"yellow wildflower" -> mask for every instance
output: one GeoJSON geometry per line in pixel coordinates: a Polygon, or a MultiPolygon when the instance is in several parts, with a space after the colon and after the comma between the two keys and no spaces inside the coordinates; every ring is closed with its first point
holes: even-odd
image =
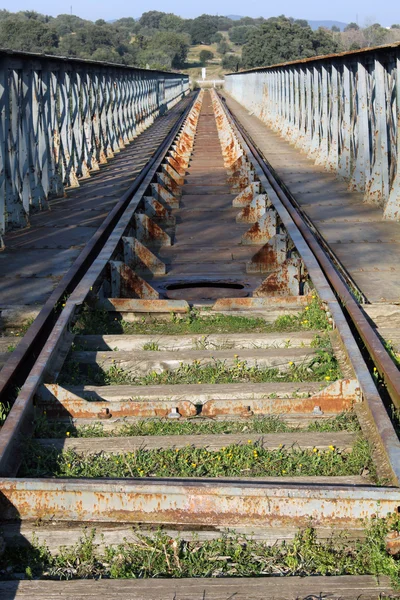
{"type": "Polygon", "coordinates": [[[291,366],[294,364],[293,361],[290,361],[288,364],[291,366]]]}
{"type": "Polygon", "coordinates": [[[236,354],[234,356],[235,360],[236,359],[240,356],[236,354]]]}
{"type": "Polygon", "coordinates": [[[69,467],[67,468],[71,468],[71,464],[69,462],[67,466],[69,467]]]}
{"type": "Polygon", "coordinates": [[[331,377],[330,379],[330,376],[326,376],[325,379],[326,381],[330,381],[331,377]]]}
{"type": "Polygon", "coordinates": [[[307,312],[309,310],[309,306],[306,306],[305,309],[307,312]]]}
{"type": "Polygon", "coordinates": [[[70,432],[68,430],[66,433],[67,438],[68,437],[70,436],[70,432]]]}
{"type": "Polygon", "coordinates": [[[196,463],[192,463],[191,467],[192,466],[194,468],[198,467],[197,466],[197,464],[196,463]]]}
{"type": "Polygon", "coordinates": [[[318,453],[318,449],[314,447],[313,450],[314,453],[318,453]]]}
{"type": "Polygon", "coordinates": [[[332,445],[330,445],[329,448],[332,452],[333,451],[335,450],[335,447],[332,445]]]}

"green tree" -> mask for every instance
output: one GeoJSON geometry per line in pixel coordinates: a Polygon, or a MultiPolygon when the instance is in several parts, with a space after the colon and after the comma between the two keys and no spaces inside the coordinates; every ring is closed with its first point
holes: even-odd
{"type": "Polygon", "coordinates": [[[46,52],[53,53],[58,46],[59,40],[57,33],[48,24],[35,19],[25,19],[14,15],[0,21],[0,47],[29,52],[46,52]]]}
{"type": "Polygon", "coordinates": [[[12,14],[12,13],[5,9],[0,9],[0,21],[9,18],[12,14]]]}
{"type": "Polygon", "coordinates": [[[225,54],[231,50],[231,49],[227,41],[223,38],[217,47],[217,51],[220,55],[224,56],[225,54]]]}
{"type": "Polygon", "coordinates": [[[159,29],[166,31],[170,31],[179,33],[183,31],[184,25],[184,19],[171,13],[167,13],[161,18],[159,22],[159,29]]]}
{"type": "Polygon", "coordinates": [[[304,19],[297,19],[293,22],[301,27],[305,28],[309,27],[308,21],[304,19]]]}
{"type": "Polygon", "coordinates": [[[225,55],[222,62],[222,65],[224,69],[231,72],[238,72],[241,66],[241,61],[239,57],[235,55],[231,54],[232,55],[225,55]]]}
{"type": "Polygon", "coordinates": [[[51,25],[53,29],[57,32],[58,36],[64,36],[70,33],[73,33],[86,26],[92,22],[80,18],[74,15],[64,14],[59,14],[56,18],[52,20],[51,25]]]}
{"type": "Polygon", "coordinates": [[[242,18],[234,22],[234,26],[256,26],[260,25],[265,22],[267,20],[263,17],[254,18],[248,17],[242,17],[242,18]]]}
{"type": "Polygon", "coordinates": [[[218,44],[224,39],[223,35],[219,32],[216,32],[211,38],[211,43],[215,43],[218,44]]]}
{"type": "Polygon", "coordinates": [[[117,27],[121,27],[129,29],[130,31],[135,32],[139,30],[140,26],[139,24],[134,18],[130,17],[124,17],[126,18],[121,18],[115,21],[114,21],[113,25],[117,27]]]}
{"type": "Polygon", "coordinates": [[[210,15],[204,14],[199,17],[193,19],[191,29],[191,36],[193,44],[210,44],[212,38],[218,30],[218,18],[210,15]]]}
{"type": "Polygon", "coordinates": [[[239,26],[236,26],[229,30],[229,39],[235,44],[240,45],[244,45],[247,41],[248,34],[254,29],[254,25],[243,25],[239,26]]]}
{"type": "Polygon", "coordinates": [[[205,66],[208,61],[214,58],[214,56],[213,52],[203,49],[200,53],[199,58],[202,65],[205,66]]]}
{"type": "Polygon", "coordinates": [[[345,26],[344,31],[357,30],[357,32],[360,28],[358,24],[354,22],[352,22],[345,26]]]}
{"type": "Polygon", "coordinates": [[[378,46],[384,44],[388,41],[388,34],[389,32],[378,23],[375,23],[366,28],[362,31],[366,40],[368,47],[378,46]]]}
{"type": "Polygon", "coordinates": [[[227,17],[222,16],[218,16],[216,17],[217,21],[217,26],[219,31],[227,31],[234,26],[235,21],[227,17]]]}
{"type": "Polygon", "coordinates": [[[164,31],[160,31],[147,40],[138,56],[140,66],[146,66],[148,63],[151,67],[158,68],[182,68],[185,63],[189,46],[189,40],[187,34],[181,34],[173,32],[164,31]]]}
{"type": "Polygon", "coordinates": [[[62,37],[60,44],[60,50],[61,54],[68,56],[123,63],[132,64],[132,58],[134,48],[130,44],[126,37],[126,30],[121,30],[110,25],[97,25],[90,23],[84,27],[75,32],[62,37]]]}
{"type": "Polygon", "coordinates": [[[244,66],[249,68],[270,65],[302,58],[306,58],[322,54],[332,53],[338,50],[338,44],[327,31],[321,28],[315,32],[309,27],[303,27],[284,17],[270,19],[249,33],[248,41],[243,47],[242,58],[244,66]]]}
{"type": "Polygon", "coordinates": [[[142,28],[159,29],[161,20],[167,13],[162,12],[153,10],[154,11],[149,11],[142,14],[141,18],[139,19],[139,23],[142,28]]]}

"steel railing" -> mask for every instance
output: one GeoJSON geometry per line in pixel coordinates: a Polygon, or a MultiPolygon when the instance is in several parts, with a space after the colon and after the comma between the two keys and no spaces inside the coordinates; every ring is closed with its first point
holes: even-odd
{"type": "Polygon", "coordinates": [[[378,204],[384,208],[384,217],[388,219],[400,219],[400,86],[398,74],[400,65],[400,43],[370,49],[302,60],[243,72],[226,76],[225,88],[233,97],[282,136],[304,152],[318,164],[348,180],[350,190],[363,192],[365,201],[378,204]]]}
{"type": "Polygon", "coordinates": [[[65,187],[79,185],[79,179],[88,176],[154,122],[155,118],[170,108],[189,92],[189,78],[184,74],[134,68],[115,64],[0,50],[0,235],[8,229],[27,225],[30,212],[46,208],[50,197],[63,195],[65,187]]]}

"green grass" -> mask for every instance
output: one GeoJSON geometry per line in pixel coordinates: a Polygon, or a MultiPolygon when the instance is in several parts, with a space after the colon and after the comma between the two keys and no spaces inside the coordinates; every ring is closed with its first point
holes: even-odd
{"type": "Polygon", "coordinates": [[[383,340],[383,344],[387,351],[389,355],[398,368],[400,368],[400,354],[398,353],[391,340],[383,340]]]}
{"type": "Polygon", "coordinates": [[[148,342],[143,345],[143,350],[146,351],[160,351],[160,347],[158,343],[155,341],[150,341],[152,342],[148,342]]]}
{"type": "Polygon", "coordinates": [[[318,349],[315,357],[305,363],[297,365],[290,360],[287,371],[281,371],[277,368],[250,366],[236,355],[234,365],[229,365],[224,361],[214,359],[210,364],[202,366],[200,362],[195,360],[190,364],[181,363],[176,370],[159,372],[153,371],[140,377],[135,376],[114,364],[107,370],[89,365],[84,372],[80,364],[72,359],[67,360],[59,377],[59,383],[65,385],[135,385],[139,386],[154,385],[199,384],[247,383],[280,382],[334,381],[341,377],[341,371],[336,359],[330,350],[318,349]]]}
{"type": "MultiPolygon", "coordinates": [[[[276,416],[257,417],[247,418],[245,423],[241,421],[217,421],[194,418],[190,420],[178,421],[173,421],[165,419],[150,419],[138,421],[134,423],[125,423],[121,428],[109,431],[105,431],[102,423],[95,423],[91,425],[75,426],[72,422],[66,423],[49,422],[44,414],[36,418],[35,425],[35,437],[45,439],[70,437],[78,438],[152,436],[217,434],[252,433],[258,433],[262,434],[299,431],[299,427],[292,427],[276,416]]],[[[310,423],[305,430],[333,432],[342,431],[359,432],[360,428],[356,415],[352,413],[343,413],[335,417],[310,423]]]]}
{"type": "Polygon", "coordinates": [[[350,452],[343,452],[333,447],[326,451],[312,450],[302,450],[297,447],[274,450],[263,448],[258,444],[232,445],[217,451],[210,451],[205,448],[196,448],[189,446],[182,449],[162,449],[152,450],[140,449],[132,453],[106,454],[102,452],[85,456],[72,450],[59,453],[54,449],[44,448],[34,441],[28,444],[22,460],[19,477],[79,477],[92,478],[107,477],[114,478],[164,476],[171,477],[213,477],[232,476],[251,477],[274,476],[346,476],[359,475],[367,470],[374,479],[375,473],[368,442],[359,437],[350,452]]]}
{"type": "Polygon", "coordinates": [[[4,423],[11,409],[11,407],[10,403],[6,402],[8,403],[2,404],[4,403],[0,403],[0,425],[1,427],[4,423]]]}
{"type": "Polygon", "coordinates": [[[103,553],[96,547],[95,530],[84,531],[81,539],[75,546],[61,548],[59,553],[53,556],[45,545],[39,545],[34,537],[30,547],[10,548],[0,559],[0,572],[3,579],[12,579],[15,573],[25,573],[28,578],[59,579],[94,578],[124,578],[128,579],[157,578],[287,576],[322,575],[326,576],[357,575],[389,576],[394,587],[400,587],[400,564],[396,557],[391,556],[386,552],[385,538],[389,531],[400,531],[399,515],[389,515],[385,518],[376,517],[366,523],[365,540],[349,540],[347,535],[338,533],[325,540],[318,540],[315,529],[308,528],[298,533],[293,541],[278,542],[273,545],[228,530],[216,539],[201,541],[195,537],[190,541],[179,538],[172,538],[160,529],[150,536],[136,531],[136,541],[130,542],[123,539],[119,545],[107,547],[103,553]]]}
{"type": "Polygon", "coordinates": [[[128,323],[110,315],[107,311],[99,309],[90,309],[87,305],[83,308],[73,330],[77,334],[94,334],[101,335],[121,333],[130,334],[163,335],[227,333],[285,332],[316,329],[323,330],[331,329],[318,297],[314,295],[311,299],[309,305],[296,315],[286,315],[279,317],[274,323],[267,323],[264,319],[260,318],[218,314],[209,312],[207,317],[202,316],[201,312],[193,309],[187,315],[179,316],[172,316],[170,321],[145,320],[138,322],[128,323]]]}

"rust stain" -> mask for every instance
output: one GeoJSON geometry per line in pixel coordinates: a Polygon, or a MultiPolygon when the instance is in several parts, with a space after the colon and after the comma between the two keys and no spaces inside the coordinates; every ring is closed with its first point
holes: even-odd
{"type": "Polygon", "coordinates": [[[230,416],[243,416],[244,408],[243,404],[247,405],[246,411],[255,415],[280,414],[312,414],[317,405],[323,412],[330,413],[338,413],[351,410],[354,404],[354,399],[350,397],[333,396],[320,394],[307,398],[294,398],[284,399],[280,398],[237,401],[233,400],[229,401],[209,400],[202,408],[201,415],[205,417],[230,416]]]}
{"type": "MultiPolygon", "coordinates": [[[[135,401],[137,400],[114,402],[78,400],[68,399],[61,402],[40,402],[40,406],[45,410],[48,418],[99,418],[99,415],[104,415],[100,418],[111,418],[106,415],[112,415],[112,418],[129,417],[138,417],[142,418],[159,417],[167,417],[171,410],[171,406],[175,406],[182,417],[192,417],[197,414],[196,407],[191,403],[187,401],[177,401],[173,404],[160,401],[135,401]]],[[[141,393],[138,388],[138,395],[141,393]]]]}
{"type": "Polygon", "coordinates": [[[121,289],[121,298],[146,298],[159,299],[159,293],[143,279],[136,274],[128,265],[124,264],[120,267],[121,289]]]}
{"type": "Polygon", "coordinates": [[[254,255],[250,261],[249,266],[250,270],[255,270],[258,272],[267,272],[272,270],[278,268],[279,265],[277,253],[274,247],[267,243],[254,255]]]}

